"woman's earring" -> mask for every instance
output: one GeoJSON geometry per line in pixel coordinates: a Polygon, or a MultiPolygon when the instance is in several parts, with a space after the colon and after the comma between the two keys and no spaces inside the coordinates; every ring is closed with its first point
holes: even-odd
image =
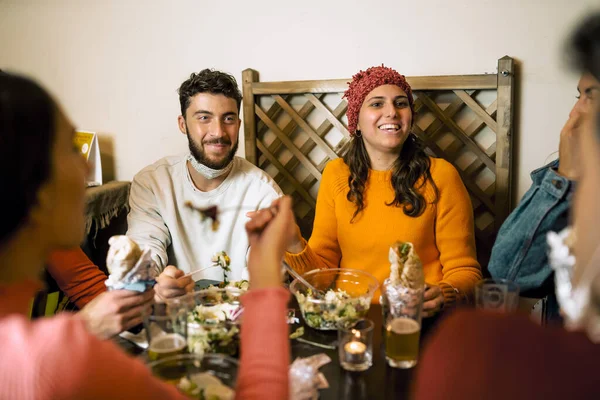
{"type": "Polygon", "coordinates": [[[361,131],[357,129],[356,131],[355,129],[355,136],[359,138],[363,135],[362,134],[361,131]]]}

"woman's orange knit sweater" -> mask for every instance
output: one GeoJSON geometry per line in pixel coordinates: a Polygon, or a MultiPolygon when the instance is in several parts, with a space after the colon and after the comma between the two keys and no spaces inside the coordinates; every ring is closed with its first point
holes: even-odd
{"type": "MultiPolygon", "coordinates": [[[[317,199],[316,213],[312,235],[303,251],[297,254],[286,253],[286,260],[294,269],[301,273],[317,268],[350,268],[368,271],[382,283],[390,274],[389,247],[396,241],[412,242],[423,264],[426,283],[439,285],[443,292],[446,306],[450,305],[462,297],[471,296],[475,283],[482,278],[480,267],[476,258],[473,213],[469,196],[457,171],[450,163],[442,159],[431,158],[431,174],[439,192],[438,200],[434,203],[434,191],[429,182],[421,190],[427,202],[426,210],[418,217],[410,217],[404,214],[402,207],[385,205],[394,199],[394,191],[391,185],[391,171],[370,171],[364,194],[365,209],[351,222],[356,206],[347,199],[349,169],[342,159],[331,161],[324,170],[317,199]]],[[[375,293],[374,301],[378,301],[380,293],[375,293]]]]}

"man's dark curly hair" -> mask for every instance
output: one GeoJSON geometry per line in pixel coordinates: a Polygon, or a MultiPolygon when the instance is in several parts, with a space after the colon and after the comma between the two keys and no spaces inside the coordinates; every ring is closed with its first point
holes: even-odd
{"type": "Polygon", "coordinates": [[[230,74],[210,69],[205,69],[197,73],[192,73],[188,79],[182,83],[178,90],[181,109],[181,115],[185,117],[186,111],[190,104],[192,98],[199,93],[221,94],[236,101],[239,114],[242,97],[242,95],[238,87],[236,79],[230,74]]]}

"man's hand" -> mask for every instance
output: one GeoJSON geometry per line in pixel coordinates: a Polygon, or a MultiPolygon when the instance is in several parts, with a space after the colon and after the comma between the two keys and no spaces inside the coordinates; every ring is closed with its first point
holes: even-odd
{"type": "Polygon", "coordinates": [[[182,277],[186,274],[172,265],[166,267],[162,273],[157,278],[157,283],[154,288],[157,296],[156,299],[157,302],[163,301],[167,299],[181,296],[192,291],[193,291],[195,283],[191,277],[182,277]]]}
{"type": "Polygon", "coordinates": [[[439,286],[435,285],[430,285],[428,284],[424,294],[423,313],[423,317],[429,317],[433,316],[438,313],[441,309],[444,303],[444,299],[443,294],[439,286]]]}
{"type": "Polygon", "coordinates": [[[102,339],[106,339],[118,334],[123,331],[134,327],[142,322],[142,313],[145,308],[153,303],[154,294],[154,290],[149,290],[142,293],[134,291],[124,290],[115,290],[102,293],[95,298],[84,307],[78,314],[86,323],[87,329],[96,336],[102,339]]]}
{"type": "Polygon", "coordinates": [[[254,212],[250,220],[246,225],[246,230],[249,238],[250,250],[248,265],[251,288],[254,289],[268,287],[276,287],[281,285],[281,263],[286,249],[294,238],[297,230],[292,209],[292,200],[288,195],[274,201],[270,208],[254,212]]]}

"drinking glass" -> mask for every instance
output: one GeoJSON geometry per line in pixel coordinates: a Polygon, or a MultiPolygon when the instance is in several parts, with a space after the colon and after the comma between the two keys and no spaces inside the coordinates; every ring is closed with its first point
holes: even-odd
{"type": "Polygon", "coordinates": [[[183,354],[187,351],[187,308],[183,307],[157,303],[147,307],[144,311],[143,316],[143,321],[148,342],[148,356],[151,361],[167,358],[171,356],[183,354]]]}
{"type": "Polygon", "coordinates": [[[498,312],[512,312],[516,310],[519,298],[519,286],[515,283],[511,281],[503,279],[485,279],[478,282],[475,287],[475,293],[476,307],[479,309],[498,312]]]}
{"type": "Polygon", "coordinates": [[[419,352],[419,341],[420,337],[424,287],[414,289],[392,284],[387,278],[382,287],[382,304],[384,327],[386,361],[389,366],[396,368],[413,368],[417,363],[419,352]]]}

